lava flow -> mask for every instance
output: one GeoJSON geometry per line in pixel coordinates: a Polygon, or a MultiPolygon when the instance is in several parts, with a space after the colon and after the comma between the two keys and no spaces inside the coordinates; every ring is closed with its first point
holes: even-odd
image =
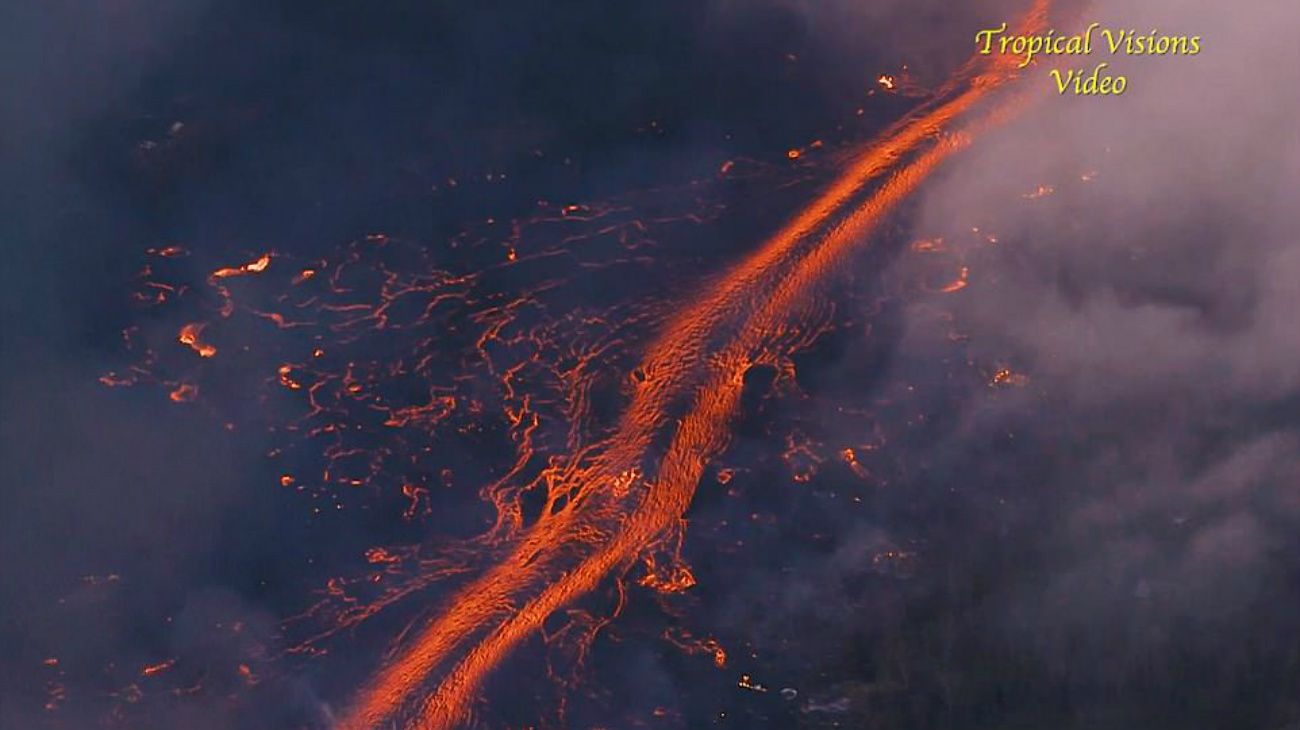
{"type": "MultiPolygon", "coordinates": [[[[649,550],[679,538],[684,515],[705,467],[728,443],[730,424],[738,409],[746,372],[755,365],[786,366],[790,356],[819,335],[816,288],[873,229],[949,155],[969,143],[971,131],[1003,119],[1018,106],[1013,99],[997,103],[978,119],[963,120],[978,102],[1016,76],[1015,62],[969,62],[931,103],[902,120],[859,154],[838,180],[757,251],[709,284],[707,291],[670,317],[634,372],[635,391],[612,436],[575,454],[545,475],[546,503],[535,524],[511,534],[510,552],[502,561],[466,586],[372,678],[337,724],[345,729],[375,728],[397,723],[420,728],[450,728],[464,721],[482,680],[522,641],[539,631],[547,617],[631,565],[649,550]],[[425,684],[441,676],[435,690],[425,695],[425,684]]],[[[1047,0],[1039,0],[1020,22],[1025,33],[1044,24],[1047,0]]],[[[497,504],[503,520],[520,521],[518,506],[497,504]]]]}

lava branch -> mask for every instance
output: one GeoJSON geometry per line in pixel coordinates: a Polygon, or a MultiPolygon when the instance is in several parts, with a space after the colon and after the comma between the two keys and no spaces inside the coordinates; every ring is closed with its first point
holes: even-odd
{"type": "MultiPolygon", "coordinates": [[[[647,352],[640,371],[643,377],[615,432],[591,461],[571,461],[555,478],[558,486],[536,523],[522,534],[509,556],[458,593],[439,615],[369,681],[337,726],[349,730],[384,726],[405,710],[415,717],[407,726],[436,730],[462,723],[480,683],[520,642],[537,632],[550,614],[596,588],[611,573],[626,569],[647,549],[679,529],[706,464],[725,448],[749,367],[775,363],[816,336],[790,319],[812,292],[861,241],[949,155],[969,144],[972,133],[1003,120],[1020,105],[1016,99],[1005,101],[958,133],[943,131],[991,91],[1017,76],[1013,64],[995,61],[980,68],[971,62],[945,87],[946,95],[903,120],[866,148],[837,181],[767,243],[712,284],[707,292],[672,317],[647,352]],[[654,480],[641,476],[657,440],[672,429],[654,480]],[[422,685],[440,669],[442,681],[422,702],[417,696],[422,685]],[[863,201],[857,199],[868,183],[888,173],[889,177],[863,201]]],[[[1019,25],[1031,32],[1045,22],[1047,0],[1038,0],[1019,25]]]]}

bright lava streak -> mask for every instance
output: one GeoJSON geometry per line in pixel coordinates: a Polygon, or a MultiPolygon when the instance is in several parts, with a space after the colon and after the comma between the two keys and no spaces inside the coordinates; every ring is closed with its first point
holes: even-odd
{"type": "MultiPolygon", "coordinates": [[[[347,730],[387,727],[404,717],[405,727],[440,730],[463,722],[480,683],[521,642],[538,631],[549,615],[595,588],[611,573],[629,567],[644,551],[682,528],[682,519],[707,463],[725,448],[749,367],[777,363],[815,335],[798,326],[798,316],[813,291],[860,242],[948,156],[969,143],[971,132],[1002,120],[1019,106],[1013,97],[959,131],[950,130],[973,105],[1015,76],[1014,61],[989,63],[969,62],[932,103],[905,118],[864,149],[831,186],[753,254],[710,284],[705,292],[674,315],[645,353],[636,392],[612,436],[563,468],[538,521],[520,534],[509,556],[460,591],[437,616],[370,679],[337,725],[347,730]],[[421,687],[439,672],[443,678],[434,691],[423,697],[421,687]],[[888,174],[888,178],[863,199],[867,184],[888,174]],[[654,469],[654,452],[663,452],[654,469]]],[[[1044,24],[1048,0],[1038,0],[1020,23],[1028,32],[1044,24]]],[[[520,519],[509,508],[501,519],[520,519]]]]}

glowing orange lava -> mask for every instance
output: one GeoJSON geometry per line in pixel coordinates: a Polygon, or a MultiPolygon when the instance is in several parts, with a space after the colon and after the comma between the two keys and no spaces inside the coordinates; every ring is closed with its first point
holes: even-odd
{"type": "Polygon", "coordinates": [[[216,347],[206,343],[201,342],[199,338],[204,327],[202,323],[190,323],[182,327],[177,336],[178,341],[194,350],[200,356],[204,358],[209,358],[214,356],[217,351],[216,347]]]}
{"type": "MultiPolygon", "coordinates": [[[[867,235],[949,155],[968,144],[976,125],[1000,121],[1014,106],[1005,103],[962,131],[950,131],[964,112],[1015,76],[1014,62],[968,63],[931,103],[905,118],[866,148],[831,186],[753,254],[716,279],[669,318],[632,377],[636,389],[613,434],[545,473],[546,503],[535,523],[524,528],[519,507],[497,493],[498,533],[511,540],[507,557],[459,591],[432,621],[412,632],[412,638],[364,686],[337,726],[350,729],[402,726],[435,730],[462,724],[483,680],[523,640],[538,633],[547,617],[632,565],[654,547],[673,543],[681,536],[684,515],[707,463],[726,447],[747,371],[757,364],[787,370],[788,358],[822,333],[810,320],[817,288],[867,235]],[[438,685],[429,693],[425,684],[438,677],[438,685]],[[867,185],[888,175],[872,192],[867,185]]],[[[661,569],[650,582],[670,591],[693,579],[688,572],[661,569]]],[[[1039,0],[1021,23],[1027,33],[1045,23],[1046,0],[1039,0]]]]}
{"type": "Polygon", "coordinates": [[[251,274],[260,273],[266,270],[270,264],[271,258],[271,254],[264,254],[257,259],[251,262],[235,267],[230,267],[222,268],[212,272],[211,278],[215,279],[226,278],[251,274]]]}

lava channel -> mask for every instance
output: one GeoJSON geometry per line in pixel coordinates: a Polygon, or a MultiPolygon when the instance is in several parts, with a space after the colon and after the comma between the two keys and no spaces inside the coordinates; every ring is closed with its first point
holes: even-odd
{"type": "MultiPolygon", "coordinates": [[[[643,355],[635,392],[614,433],[583,459],[572,459],[554,479],[547,505],[536,522],[519,536],[506,558],[459,591],[359,692],[337,724],[345,730],[394,726],[438,730],[462,724],[483,680],[518,644],[537,632],[549,615],[594,589],[611,574],[627,570],[642,553],[678,534],[705,465],[726,447],[748,369],[756,365],[778,365],[817,335],[814,327],[801,326],[816,288],[947,156],[969,144],[973,133],[1002,121],[1022,105],[1020,96],[999,100],[977,116],[971,108],[1018,75],[1013,57],[975,58],[956,73],[932,101],[903,119],[862,149],[837,180],[754,253],[708,284],[704,292],[674,313],[643,355]],[[423,689],[440,676],[432,693],[423,689]]],[[[1038,0],[1019,22],[1022,32],[1032,33],[1045,25],[1048,0],[1038,0]]]]}

